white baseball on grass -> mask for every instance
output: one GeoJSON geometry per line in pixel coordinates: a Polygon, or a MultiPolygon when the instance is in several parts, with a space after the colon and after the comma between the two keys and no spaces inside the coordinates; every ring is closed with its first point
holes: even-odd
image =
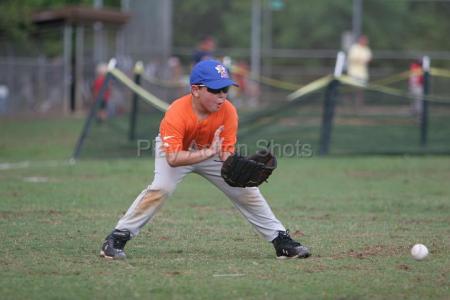
{"type": "Polygon", "coordinates": [[[415,244],[411,249],[411,254],[415,260],[422,260],[427,257],[428,253],[429,253],[427,248],[425,245],[421,244],[415,244]]]}

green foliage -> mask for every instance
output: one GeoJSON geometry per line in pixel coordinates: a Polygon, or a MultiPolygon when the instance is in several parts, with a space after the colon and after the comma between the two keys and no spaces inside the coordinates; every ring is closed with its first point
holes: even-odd
{"type": "Polygon", "coordinates": [[[370,39],[370,44],[378,49],[395,49],[404,50],[408,48],[409,39],[399,38],[405,36],[408,31],[408,25],[411,21],[408,11],[408,6],[406,1],[383,1],[364,1],[364,16],[363,31],[367,34],[370,39]],[[380,20],[384,20],[381,23],[380,20]]]}
{"type": "Polygon", "coordinates": [[[377,49],[395,49],[406,50],[410,49],[421,50],[446,50],[450,45],[445,33],[450,31],[450,23],[448,17],[450,10],[450,3],[434,2],[386,1],[382,1],[364,1],[364,29],[369,35],[371,40],[371,44],[375,45],[377,49]]]}
{"type": "Polygon", "coordinates": [[[286,2],[285,8],[281,11],[273,12],[273,41],[274,48],[299,48],[303,49],[310,48],[317,48],[321,49],[328,48],[340,48],[340,34],[351,27],[351,8],[346,1],[312,1],[314,0],[300,1],[291,0],[286,2]]]}
{"type": "MultiPolygon", "coordinates": [[[[369,36],[373,49],[424,50],[445,50],[450,48],[450,40],[446,37],[450,31],[450,2],[438,1],[423,1],[419,2],[404,0],[393,1],[387,0],[364,0],[363,5],[363,31],[369,36]]],[[[272,0],[261,0],[263,8],[263,43],[267,43],[267,35],[270,30],[273,48],[328,49],[336,49],[341,47],[341,36],[344,31],[350,31],[352,26],[352,0],[346,0],[284,0],[281,9],[271,9],[272,0]],[[268,15],[271,15],[272,29],[269,28],[270,24],[268,15]]],[[[226,0],[205,2],[204,0],[173,0],[174,46],[179,47],[194,47],[203,36],[210,35],[216,37],[219,48],[250,48],[252,1],[226,0]]],[[[33,11],[59,7],[65,5],[92,5],[92,0],[2,0],[0,4],[0,36],[15,43],[25,44],[31,30],[29,14],[33,11]]],[[[120,7],[120,0],[103,1],[105,6],[120,7]]]]}
{"type": "Polygon", "coordinates": [[[206,4],[204,0],[191,0],[189,1],[174,1],[174,16],[173,20],[174,24],[174,28],[182,28],[187,29],[188,35],[185,30],[182,34],[177,34],[177,30],[175,30],[176,39],[179,45],[192,45],[193,42],[196,43],[202,38],[208,35],[216,36],[217,38],[219,32],[225,31],[224,12],[230,9],[230,1],[211,1],[206,4]]]}
{"type": "Polygon", "coordinates": [[[27,33],[30,29],[30,21],[28,17],[31,10],[25,4],[23,0],[18,1],[10,0],[7,0],[0,2],[0,36],[9,46],[11,41],[22,45],[26,44],[27,33]]]}
{"type": "Polygon", "coordinates": [[[249,33],[251,32],[251,1],[230,1],[230,6],[228,10],[223,11],[223,19],[226,25],[223,33],[223,37],[218,37],[220,45],[227,48],[239,47],[246,48],[250,48],[250,37],[249,33]]]}
{"type": "MultiPolygon", "coordinates": [[[[405,0],[392,1],[386,0],[364,0],[363,5],[363,32],[369,36],[374,49],[391,49],[406,50],[410,49],[425,50],[435,49],[444,50],[449,48],[450,40],[446,37],[450,29],[450,22],[448,16],[450,12],[450,2],[429,1],[417,2],[405,0]]],[[[329,49],[341,48],[341,33],[352,30],[352,0],[301,0],[284,0],[283,8],[279,10],[271,10],[270,0],[262,0],[263,8],[263,32],[267,30],[268,23],[267,15],[272,14],[272,43],[274,48],[329,49]]],[[[251,7],[252,1],[219,1],[209,2],[207,6],[203,0],[189,0],[185,1],[174,1],[174,41],[176,46],[194,46],[202,35],[214,35],[218,39],[220,47],[231,47],[244,48],[250,46],[251,26],[251,7]]]]}
{"type": "Polygon", "coordinates": [[[426,3],[413,3],[410,7],[410,18],[415,19],[410,28],[411,42],[411,46],[416,49],[426,50],[431,49],[443,51],[447,51],[450,47],[450,41],[447,37],[450,30],[450,23],[449,19],[450,11],[450,2],[432,5],[426,5],[426,3]],[[415,40],[411,38],[415,36],[415,40]]]}
{"type": "MultiPolygon", "coordinates": [[[[14,51],[16,55],[23,49],[35,48],[35,45],[31,46],[31,41],[33,38],[34,29],[31,23],[31,16],[33,12],[49,9],[59,8],[68,5],[83,5],[92,6],[92,0],[2,0],[0,3],[0,39],[5,41],[10,53],[14,51]]],[[[58,46],[59,48],[60,41],[55,42],[51,38],[43,48],[44,53],[52,55],[59,52],[58,46]]],[[[120,7],[120,0],[108,0],[104,2],[104,6],[120,7]]],[[[0,48],[0,53],[3,51],[0,48]]]]}

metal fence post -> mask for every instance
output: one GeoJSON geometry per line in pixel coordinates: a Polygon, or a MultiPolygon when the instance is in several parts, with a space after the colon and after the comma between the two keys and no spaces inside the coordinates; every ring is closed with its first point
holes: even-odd
{"type": "MultiPolygon", "coordinates": [[[[137,93],[133,91],[132,98],[132,105],[130,113],[129,133],[128,137],[130,141],[134,140],[136,138],[136,134],[135,134],[137,118],[138,108],[138,101],[139,97],[137,93]]],[[[134,69],[134,82],[135,84],[140,86],[141,82],[141,78],[143,71],[143,63],[141,62],[137,62],[134,69]]]]}
{"type": "MultiPolygon", "coordinates": [[[[103,84],[100,89],[98,94],[88,116],[86,120],[81,134],[77,142],[74,152],[72,156],[73,159],[77,159],[81,153],[81,149],[84,143],[85,138],[86,138],[92,123],[92,121],[95,117],[97,112],[100,107],[102,100],[111,80],[113,75],[108,71],[105,77],[103,84]]],[[[108,70],[114,69],[116,63],[115,59],[111,59],[108,66],[108,70]]]]}
{"type": "Polygon", "coordinates": [[[339,51],[337,55],[334,73],[334,78],[328,85],[325,94],[323,109],[322,121],[320,137],[319,146],[319,155],[326,155],[329,153],[329,149],[331,140],[331,135],[333,120],[334,119],[335,105],[337,98],[337,93],[340,82],[337,78],[338,78],[343,74],[345,63],[346,57],[344,51],[339,51]]]}
{"type": "Polygon", "coordinates": [[[336,99],[337,99],[337,92],[340,81],[334,78],[329,84],[326,89],[323,107],[322,121],[320,137],[320,142],[319,155],[323,156],[328,154],[330,146],[332,128],[334,116],[336,99]]]}
{"type": "Polygon", "coordinates": [[[424,75],[423,90],[422,111],[420,123],[420,144],[423,148],[427,146],[428,134],[428,102],[427,97],[429,93],[430,87],[430,59],[428,56],[424,56],[422,61],[423,77],[424,75]]]}

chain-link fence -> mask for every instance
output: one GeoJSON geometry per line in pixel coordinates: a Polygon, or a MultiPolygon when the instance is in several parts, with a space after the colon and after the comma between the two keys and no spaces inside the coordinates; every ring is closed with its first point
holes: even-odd
{"type": "Polygon", "coordinates": [[[0,59],[0,86],[3,91],[0,96],[0,115],[7,115],[33,113],[40,113],[44,114],[53,113],[62,113],[64,110],[64,85],[63,66],[62,61],[55,60],[51,61],[45,59],[35,58],[12,58],[8,59],[0,59]]]}

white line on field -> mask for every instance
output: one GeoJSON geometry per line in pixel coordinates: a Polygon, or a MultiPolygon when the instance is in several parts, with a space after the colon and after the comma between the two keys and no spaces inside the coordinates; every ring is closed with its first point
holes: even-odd
{"type": "Polygon", "coordinates": [[[56,161],[58,160],[44,161],[30,161],[14,162],[12,163],[8,162],[4,163],[0,163],[0,171],[7,170],[24,169],[32,167],[51,167],[68,166],[75,165],[75,160],[73,159],[68,159],[70,160],[56,161]]]}

